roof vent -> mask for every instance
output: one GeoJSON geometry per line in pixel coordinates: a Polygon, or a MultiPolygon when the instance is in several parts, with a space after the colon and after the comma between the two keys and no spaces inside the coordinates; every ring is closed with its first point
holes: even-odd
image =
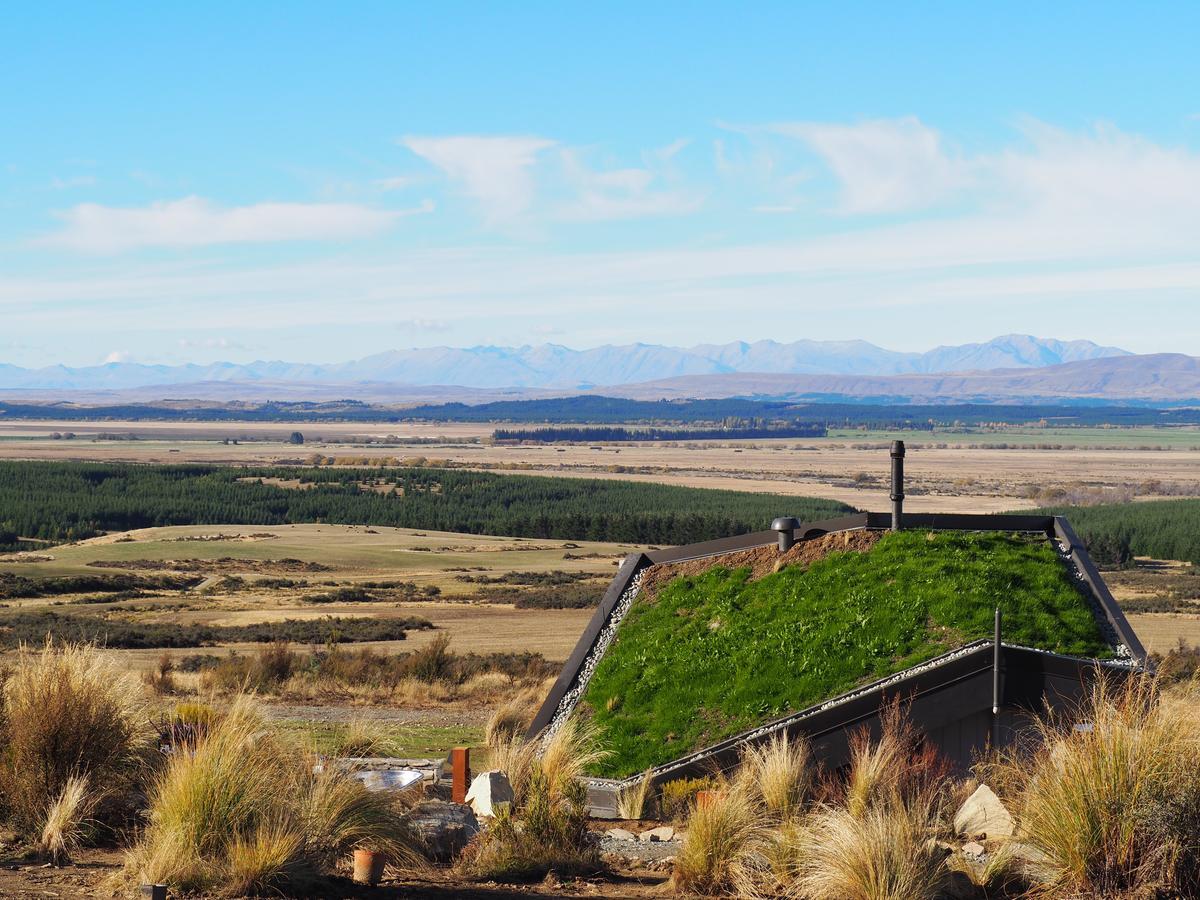
{"type": "Polygon", "coordinates": [[[900,530],[902,526],[904,491],[904,468],[905,446],[903,440],[897,440],[892,442],[890,453],[891,461],[891,489],[890,498],[892,502],[892,517],[891,530],[896,531],[900,530]]]}
{"type": "Polygon", "coordinates": [[[800,525],[799,520],[793,517],[779,517],[772,521],[771,529],[778,533],[778,547],[780,552],[785,552],[793,546],[795,541],[795,531],[800,525]]]}

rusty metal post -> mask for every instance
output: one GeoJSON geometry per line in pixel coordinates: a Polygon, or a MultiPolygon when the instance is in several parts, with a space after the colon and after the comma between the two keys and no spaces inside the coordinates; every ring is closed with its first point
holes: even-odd
{"type": "Polygon", "coordinates": [[[897,440],[892,442],[890,453],[891,461],[891,489],[890,498],[892,502],[892,516],[891,531],[897,531],[902,528],[903,505],[904,496],[904,468],[905,446],[903,440],[897,440]]]}
{"type": "Polygon", "coordinates": [[[454,747],[451,752],[452,784],[452,802],[461,804],[465,803],[470,781],[469,748],[465,747],[454,747]]]}

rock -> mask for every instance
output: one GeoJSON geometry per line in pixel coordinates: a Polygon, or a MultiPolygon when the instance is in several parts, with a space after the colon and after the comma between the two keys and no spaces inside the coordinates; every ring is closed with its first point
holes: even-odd
{"type": "Polygon", "coordinates": [[[500,804],[511,804],[514,799],[514,793],[508,778],[501,771],[488,771],[480,774],[473,780],[464,800],[474,811],[477,816],[492,817],[501,811],[500,804]]]}
{"type": "Polygon", "coordinates": [[[1011,815],[993,791],[986,785],[981,784],[959,809],[954,818],[954,826],[957,833],[966,836],[984,834],[991,839],[1006,837],[1011,837],[1014,832],[1014,822],[1011,815]]]}
{"type": "Polygon", "coordinates": [[[480,830],[478,820],[470,807],[439,800],[426,800],[416,805],[409,814],[409,820],[423,838],[426,856],[435,863],[451,863],[480,830]]]}
{"type": "Polygon", "coordinates": [[[983,856],[986,852],[984,846],[976,842],[968,842],[961,847],[961,852],[966,856],[970,858],[978,858],[983,856]]]}
{"type": "Polygon", "coordinates": [[[637,840],[638,836],[632,832],[622,828],[614,828],[606,831],[605,836],[613,840],[626,841],[632,841],[637,840]]]}
{"type": "Polygon", "coordinates": [[[638,836],[639,840],[646,842],[662,842],[674,840],[675,835],[674,827],[669,826],[661,826],[640,833],[638,836]]]}

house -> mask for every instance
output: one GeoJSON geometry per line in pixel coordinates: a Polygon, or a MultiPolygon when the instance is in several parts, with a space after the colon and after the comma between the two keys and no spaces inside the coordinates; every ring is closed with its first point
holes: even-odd
{"type": "Polygon", "coordinates": [[[1034,515],[913,514],[903,512],[903,443],[893,444],[892,510],[806,523],[784,517],[762,532],[627,556],[528,732],[533,738],[582,710],[594,717],[617,752],[589,784],[593,814],[615,816],[615,795],[649,770],[653,784],[732,770],[744,748],[782,733],[807,737],[818,760],[829,770],[847,763],[851,734],[864,727],[878,732],[884,707],[898,699],[923,736],[962,770],[981,749],[1012,743],[1034,713],[1049,708],[1069,716],[1100,675],[1123,676],[1147,664],[1145,651],[1068,522],[1061,517],[1034,515]]]}

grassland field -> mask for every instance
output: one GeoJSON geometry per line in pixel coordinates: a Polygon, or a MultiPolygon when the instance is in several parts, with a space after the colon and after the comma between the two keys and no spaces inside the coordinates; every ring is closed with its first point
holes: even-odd
{"type": "Polygon", "coordinates": [[[833,430],[827,438],[780,440],[496,446],[488,443],[493,425],[468,423],[286,423],[0,422],[0,459],[98,460],[158,463],[201,462],[225,465],[306,464],[315,457],[355,463],[370,459],[401,462],[421,457],[456,467],[572,477],[605,478],[824,498],[867,509],[885,509],[887,461],[880,448],[894,437],[909,443],[908,506],[915,511],[1003,511],[1060,502],[1048,493],[1065,486],[1077,496],[1112,494],[1135,500],[1194,495],[1200,488],[1200,429],[1186,426],[1151,428],[1014,428],[924,432],[833,430]],[[137,441],[93,440],[101,432],[138,435],[137,441]],[[302,447],[287,442],[292,430],[305,435],[302,447]],[[50,433],[76,433],[75,440],[53,440],[50,433]]]}

